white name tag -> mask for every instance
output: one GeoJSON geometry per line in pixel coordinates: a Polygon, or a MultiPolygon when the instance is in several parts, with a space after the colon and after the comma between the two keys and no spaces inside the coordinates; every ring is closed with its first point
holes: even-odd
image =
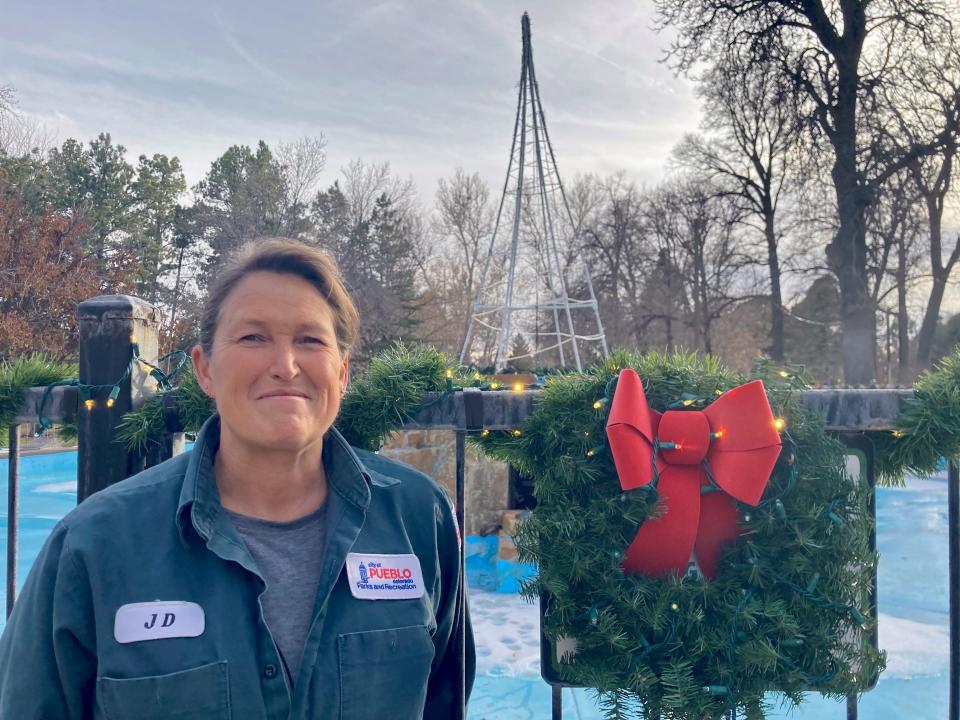
{"type": "Polygon", "coordinates": [[[203,633],[205,626],[205,616],[203,608],[196,603],[181,601],[158,601],[152,602],[126,604],[120,607],[115,615],[114,636],[118,643],[129,643],[150,640],[184,637],[197,637],[203,633]]]}
{"type": "Polygon", "coordinates": [[[346,565],[350,589],[354,597],[361,599],[404,599],[419,598],[424,595],[423,578],[419,560],[415,554],[401,554],[395,555],[348,553],[346,561],[346,565]]]}

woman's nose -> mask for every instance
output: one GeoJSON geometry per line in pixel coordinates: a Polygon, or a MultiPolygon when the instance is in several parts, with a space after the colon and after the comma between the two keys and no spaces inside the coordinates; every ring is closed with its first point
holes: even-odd
{"type": "Polygon", "coordinates": [[[299,368],[294,348],[291,343],[283,342],[277,342],[274,346],[272,355],[270,369],[271,375],[279,379],[290,379],[296,376],[299,372],[299,368]]]}

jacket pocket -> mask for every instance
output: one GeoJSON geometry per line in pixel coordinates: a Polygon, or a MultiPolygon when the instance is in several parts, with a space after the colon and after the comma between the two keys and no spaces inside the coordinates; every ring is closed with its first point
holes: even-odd
{"type": "Polygon", "coordinates": [[[345,634],[338,636],[340,688],[340,720],[421,720],[425,703],[428,682],[435,650],[430,634],[425,625],[345,634]]]}
{"type": "Polygon", "coordinates": [[[227,661],[221,661],[186,670],[163,675],[123,679],[104,677],[97,680],[97,699],[106,720],[230,720],[231,715],[227,661]]]}

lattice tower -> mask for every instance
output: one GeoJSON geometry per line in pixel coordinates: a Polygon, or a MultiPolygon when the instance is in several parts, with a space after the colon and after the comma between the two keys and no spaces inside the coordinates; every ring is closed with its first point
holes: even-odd
{"type": "Polygon", "coordinates": [[[590,273],[582,248],[582,243],[561,180],[546,125],[534,68],[529,17],[525,12],[522,18],[522,62],[515,124],[506,180],[460,354],[460,363],[491,364],[497,369],[519,364],[573,366],[581,372],[585,363],[607,356],[608,351],[590,273]],[[513,355],[508,350],[522,347],[525,351],[513,355]]]}

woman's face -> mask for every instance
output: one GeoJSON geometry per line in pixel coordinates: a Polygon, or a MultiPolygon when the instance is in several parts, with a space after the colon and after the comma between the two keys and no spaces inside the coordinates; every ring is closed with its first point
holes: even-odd
{"type": "Polygon", "coordinates": [[[198,346],[193,349],[193,360],[201,387],[214,399],[221,418],[221,442],[230,441],[251,450],[297,452],[321,441],[337,415],[348,375],[348,358],[340,353],[335,332],[334,316],[329,304],[311,284],[297,276],[270,272],[254,272],[243,278],[228,295],[221,308],[211,351],[208,355],[198,346]]]}

